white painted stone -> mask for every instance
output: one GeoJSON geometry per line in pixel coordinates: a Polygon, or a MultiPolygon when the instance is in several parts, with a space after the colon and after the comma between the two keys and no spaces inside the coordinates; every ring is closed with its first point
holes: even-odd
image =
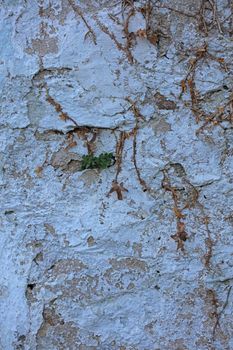
{"type": "MultiPolygon", "coordinates": [[[[189,89],[181,96],[181,82],[186,76],[197,49],[207,43],[210,55],[224,59],[229,70],[224,70],[217,61],[206,58],[198,63],[195,77],[196,87],[200,94],[200,104],[205,112],[211,114],[229,101],[232,88],[232,51],[230,14],[231,10],[227,0],[217,2],[217,14],[223,33],[219,33],[216,21],[207,36],[200,28],[197,16],[186,16],[176,11],[158,8],[159,3],[152,1],[153,9],[150,29],[159,35],[159,41],[154,45],[146,38],[136,37],[128,51],[123,25],[127,17],[127,2],[103,1],[52,0],[40,1],[0,1],[0,188],[1,192],[0,221],[0,350],[58,350],[69,349],[126,350],[177,349],[197,350],[229,350],[233,347],[232,300],[233,253],[232,236],[233,215],[232,210],[232,124],[228,121],[214,125],[210,123],[198,134],[198,129],[205,123],[204,119],[197,123],[193,114],[189,89]],[[123,200],[118,200],[116,192],[109,193],[117,170],[117,163],[104,170],[90,169],[80,171],[82,156],[87,154],[85,135],[91,140],[95,132],[97,137],[93,144],[95,156],[107,152],[115,154],[117,141],[123,131],[127,132],[123,150],[121,169],[117,179],[127,191],[122,192],[123,200]],[[183,251],[177,248],[177,224],[184,222],[187,235],[183,251]],[[148,192],[140,182],[135,165],[134,150],[136,149],[136,166],[148,187],[148,192]],[[96,46],[89,31],[90,26],[96,37],[96,46]],[[134,63],[130,62],[130,54],[134,57],[134,63]],[[69,120],[63,120],[65,112],[69,120]],[[138,131],[134,140],[136,124],[138,131]]],[[[142,14],[145,1],[134,1],[135,15],[129,20],[129,33],[146,29],[146,21],[142,14]]],[[[190,14],[198,13],[199,2],[187,0],[167,2],[168,7],[190,14]]]]}

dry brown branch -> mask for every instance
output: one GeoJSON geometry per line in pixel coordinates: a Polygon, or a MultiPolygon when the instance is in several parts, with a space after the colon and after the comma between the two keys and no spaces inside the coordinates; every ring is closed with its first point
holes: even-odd
{"type": "Polygon", "coordinates": [[[60,119],[64,121],[70,120],[75,125],[75,129],[68,133],[68,137],[72,137],[66,149],[67,150],[72,147],[76,146],[76,142],[73,140],[73,136],[69,136],[69,135],[73,135],[74,132],[85,141],[85,144],[87,148],[88,154],[93,154],[95,148],[95,144],[94,143],[98,134],[99,130],[96,128],[83,126],[79,126],[77,122],[65,112],[64,112],[62,107],[60,103],[59,103],[50,95],[47,86],[46,89],[46,99],[55,109],[58,114],[60,119]],[[91,139],[87,138],[91,133],[91,139]]]}
{"type": "Polygon", "coordinates": [[[138,122],[136,122],[136,125],[133,132],[133,161],[136,173],[139,181],[142,187],[144,192],[150,190],[149,186],[147,185],[144,179],[142,179],[140,170],[139,169],[137,163],[137,140],[138,126],[138,122]]]}
{"type": "Polygon", "coordinates": [[[113,22],[120,26],[122,25],[121,21],[119,19],[116,15],[109,13],[108,16],[113,22]]]}
{"type": "MultiPolygon", "coordinates": [[[[109,30],[109,28],[102,23],[97,16],[94,17],[99,28],[112,39],[118,49],[125,52],[128,60],[131,64],[135,63],[136,61],[131,51],[136,42],[136,38],[138,37],[142,39],[147,39],[151,44],[155,45],[159,42],[159,37],[162,36],[167,37],[161,31],[155,32],[152,29],[150,24],[152,16],[152,6],[150,0],[147,1],[146,5],[140,8],[136,8],[134,5],[134,1],[130,0],[125,0],[127,1],[122,1],[122,5],[123,31],[125,40],[125,44],[121,44],[117,39],[114,33],[109,30]],[[142,13],[145,18],[146,22],[146,27],[142,29],[142,27],[135,32],[130,32],[129,27],[131,18],[135,15],[136,11],[142,13]]],[[[118,18],[111,14],[109,16],[113,21],[119,25],[121,24],[118,18]]]]}
{"type": "Polygon", "coordinates": [[[116,171],[115,180],[117,183],[118,179],[118,176],[121,171],[123,151],[124,149],[125,139],[126,141],[127,136],[125,131],[121,131],[120,134],[119,140],[117,141],[116,146],[115,156],[116,164],[116,171]]]}
{"type": "Polygon", "coordinates": [[[122,13],[123,12],[128,8],[126,7],[128,7],[132,8],[134,5],[134,0],[121,0],[122,13]]]}
{"type": "Polygon", "coordinates": [[[217,10],[217,6],[214,0],[202,0],[199,11],[198,10],[197,17],[200,16],[200,29],[204,29],[206,35],[208,35],[209,30],[211,30],[215,24],[217,26],[219,33],[223,34],[221,27],[218,17],[217,10]],[[206,11],[210,11],[212,12],[212,16],[211,23],[208,23],[206,17],[206,11]],[[209,4],[209,8],[208,6],[209,4]]]}
{"type": "Polygon", "coordinates": [[[129,12],[125,21],[123,31],[125,35],[126,39],[125,50],[127,57],[130,63],[134,63],[134,59],[130,50],[131,46],[132,48],[133,38],[132,33],[129,32],[129,25],[130,19],[135,13],[135,11],[133,7],[129,12]]]}
{"type": "Polygon", "coordinates": [[[185,77],[181,82],[181,93],[179,97],[180,99],[182,95],[187,89],[187,82],[190,76],[191,76],[192,79],[194,79],[196,71],[199,61],[206,57],[208,47],[206,42],[202,47],[198,48],[195,52],[195,57],[189,60],[189,68],[187,73],[185,77]]]}
{"type": "Polygon", "coordinates": [[[47,89],[46,96],[47,94],[46,100],[54,107],[56,111],[59,115],[59,118],[64,121],[70,120],[76,127],[80,127],[79,126],[76,121],[65,112],[64,112],[62,107],[55,99],[50,96],[48,91],[47,89]]]}
{"type": "Polygon", "coordinates": [[[206,213],[205,207],[204,206],[201,202],[197,200],[197,207],[198,207],[200,211],[202,216],[201,219],[205,226],[207,236],[205,240],[205,244],[206,252],[203,257],[204,262],[204,266],[208,269],[212,268],[211,267],[211,261],[213,254],[213,248],[215,244],[215,241],[213,240],[209,226],[209,222],[210,218],[209,217],[206,213]]]}
{"type": "Polygon", "coordinates": [[[123,198],[122,192],[125,191],[129,192],[128,191],[123,185],[123,182],[119,183],[118,181],[118,177],[122,169],[122,160],[124,147],[125,141],[129,136],[125,131],[120,131],[120,135],[118,140],[116,136],[116,146],[115,155],[116,171],[115,178],[112,182],[112,187],[107,195],[108,197],[111,193],[116,192],[118,200],[122,200],[123,198]]]}
{"type": "Polygon", "coordinates": [[[137,162],[137,136],[139,128],[139,122],[141,121],[145,121],[145,119],[141,113],[140,112],[135,102],[128,97],[125,99],[131,104],[131,108],[135,117],[135,126],[132,132],[133,138],[133,160],[134,166],[137,176],[138,180],[142,187],[144,192],[146,191],[151,192],[152,192],[152,190],[149,185],[147,185],[146,181],[142,178],[141,173],[138,167],[137,162]]]}
{"type": "Polygon", "coordinates": [[[101,30],[111,38],[119,50],[124,51],[124,47],[116,38],[114,33],[110,32],[110,30],[101,22],[97,16],[94,17],[97,24],[101,30]]]}
{"type": "Polygon", "coordinates": [[[188,236],[186,232],[185,231],[185,223],[180,221],[178,221],[177,224],[177,230],[176,234],[170,236],[177,242],[177,250],[181,249],[184,253],[184,242],[187,240],[188,236]]]}
{"type": "Polygon", "coordinates": [[[217,326],[221,327],[220,326],[220,319],[228,304],[231,291],[232,287],[231,285],[228,289],[225,302],[221,310],[216,316],[216,320],[215,324],[213,328],[213,338],[214,340],[215,336],[217,326]]]}
{"type": "MultiPolygon", "coordinates": [[[[181,82],[181,92],[178,98],[181,98],[183,94],[189,91],[191,98],[191,105],[192,105],[191,109],[196,119],[197,123],[204,118],[206,121],[203,127],[201,127],[201,131],[210,121],[212,117],[212,119],[216,118],[213,116],[210,117],[202,108],[200,104],[201,100],[199,92],[196,88],[195,79],[197,70],[199,63],[203,62],[205,59],[209,59],[218,63],[219,63],[222,69],[227,70],[227,67],[223,58],[216,57],[209,52],[207,42],[203,46],[197,49],[194,54],[194,58],[189,59],[189,66],[188,71],[185,77],[181,82]]],[[[216,115],[217,111],[213,114],[216,115]]]]}
{"type": "Polygon", "coordinates": [[[141,11],[144,15],[146,22],[146,32],[148,32],[151,28],[150,29],[151,25],[151,21],[153,6],[152,8],[151,0],[148,0],[146,4],[142,9],[141,7],[141,11]]]}
{"type": "Polygon", "coordinates": [[[181,249],[184,253],[184,242],[188,239],[188,235],[185,230],[185,224],[182,220],[186,217],[185,216],[182,212],[183,208],[179,208],[179,201],[177,193],[177,189],[175,187],[171,186],[166,170],[163,171],[164,177],[162,183],[162,188],[166,189],[165,190],[165,191],[171,192],[173,201],[174,203],[173,211],[175,215],[176,220],[176,224],[177,230],[175,234],[171,235],[171,238],[175,240],[177,244],[177,250],[181,249]]]}
{"type": "Polygon", "coordinates": [[[207,238],[205,239],[205,243],[207,250],[206,254],[204,256],[204,261],[205,267],[209,269],[210,267],[210,262],[213,255],[213,249],[214,243],[211,237],[211,235],[209,227],[209,219],[206,215],[203,219],[204,219],[204,223],[206,227],[207,234],[207,238]]]}
{"type": "Polygon", "coordinates": [[[192,18],[199,22],[199,29],[204,31],[204,32],[207,36],[210,30],[216,25],[220,34],[222,34],[223,33],[220,22],[218,17],[217,8],[216,2],[213,0],[202,0],[198,11],[194,13],[187,12],[180,10],[174,8],[170,6],[164,4],[160,5],[153,5],[156,7],[160,9],[166,9],[173,12],[180,14],[187,17],[192,18]],[[207,22],[206,14],[207,10],[212,12],[212,16],[211,23],[207,22]]]}
{"type": "Polygon", "coordinates": [[[216,293],[216,291],[212,289],[207,289],[206,292],[206,300],[208,308],[208,314],[207,314],[209,318],[215,320],[217,326],[218,324],[219,328],[220,326],[218,318],[218,310],[219,302],[216,293]]]}
{"type": "Polygon", "coordinates": [[[66,139],[68,144],[65,148],[64,150],[67,151],[71,148],[75,147],[76,145],[77,147],[77,143],[74,139],[74,134],[73,132],[71,133],[67,133],[66,139]]]}
{"type": "Polygon", "coordinates": [[[68,2],[72,8],[75,13],[79,16],[80,16],[86,26],[88,30],[88,31],[85,35],[85,40],[88,35],[90,35],[91,36],[93,41],[96,46],[97,44],[96,35],[91,27],[88,23],[83,14],[81,8],[77,5],[76,4],[74,0],[68,0],[68,2]]]}
{"type": "Polygon", "coordinates": [[[124,186],[122,181],[120,184],[115,180],[112,181],[112,186],[108,194],[107,195],[108,197],[111,193],[116,192],[117,196],[118,201],[119,200],[123,200],[123,197],[122,192],[128,192],[128,191],[124,186]]]}
{"type": "Polygon", "coordinates": [[[94,153],[95,149],[96,148],[95,143],[98,133],[98,131],[96,129],[92,128],[83,133],[83,138],[84,138],[88,153],[90,155],[94,153]],[[91,139],[88,138],[88,137],[91,133],[91,139]]]}
{"type": "Polygon", "coordinates": [[[233,94],[231,94],[229,99],[225,104],[225,105],[218,107],[217,111],[214,112],[207,116],[203,124],[196,132],[197,135],[204,130],[207,125],[210,124],[214,125],[218,125],[225,121],[227,121],[232,124],[233,124],[233,94]]]}
{"type": "Polygon", "coordinates": [[[141,121],[139,120],[144,121],[145,121],[145,118],[144,117],[140,112],[137,106],[136,105],[136,104],[130,97],[126,97],[126,101],[130,103],[131,107],[132,110],[135,117],[135,120],[139,122],[141,121]]]}
{"type": "Polygon", "coordinates": [[[160,9],[165,9],[169,10],[173,12],[175,12],[188,17],[195,18],[196,16],[196,14],[189,13],[173,8],[164,4],[162,5],[153,5],[156,7],[160,9]]]}
{"type": "Polygon", "coordinates": [[[117,48],[121,51],[125,52],[126,56],[127,56],[128,60],[131,64],[134,62],[134,59],[131,53],[130,48],[130,33],[127,32],[127,27],[125,24],[124,28],[124,32],[126,29],[126,33],[125,33],[127,40],[125,46],[118,41],[114,33],[109,30],[109,28],[102,23],[96,15],[95,18],[97,24],[102,31],[110,37],[115,44],[117,48]]]}
{"type": "Polygon", "coordinates": [[[116,173],[114,181],[113,179],[112,187],[108,195],[113,192],[117,192],[118,199],[123,200],[122,191],[128,191],[123,187],[123,183],[118,184],[118,177],[121,171],[123,153],[125,141],[129,137],[133,136],[133,161],[135,170],[139,181],[143,188],[143,191],[147,191],[151,192],[151,189],[142,178],[140,171],[137,164],[137,134],[140,120],[145,121],[145,118],[141,114],[134,101],[133,102],[128,96],[126,99],[130,104],[135,117],[135,125],[132,131],[128,132],[122,131],[120,132],[120,136],[116,143],[116,153],[115,157],[116,161],[116,173]]]}

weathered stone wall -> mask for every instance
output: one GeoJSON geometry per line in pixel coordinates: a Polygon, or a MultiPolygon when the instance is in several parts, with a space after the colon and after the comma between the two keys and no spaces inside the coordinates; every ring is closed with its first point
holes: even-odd
{"type": "Polygon", "coordinates": [[[168,0],[164,1],[88,0],[0,0],[0,67],[1,95],[0,134],[1,156],[0,313],[0,349],[51,350],[160,350],[233,350],[233,289],[233,245],[232,241],[233,207],[232,57],[232,0],[168,0]],[[81,170],[83,154],[114,153],[115,163],[105,169],[81,170]]]}

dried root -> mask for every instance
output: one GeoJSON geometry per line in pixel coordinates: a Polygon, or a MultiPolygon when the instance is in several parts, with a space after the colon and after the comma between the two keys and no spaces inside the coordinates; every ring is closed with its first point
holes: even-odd
{"type": "Polygon", "coordinates": [[[85,35],[85,39],[89,36],[91,37],[95,45],[97,45],[97,42],[96,35],[91,27],[85,18],[80,7],[77,5],[76,4],[74,0],[68,0],[68,1],[72,8],[75,13],[81,18],[88,30],[88,31],[85,35]]]}
{"type": "Polygon", "coordinates": [[[185,216],[182,212],[185,209],[179,207],[179,201],[177,193],[178,193],[176,188],[172,186],[171,185],[169,180],[168,175],[165,170],[163,171],[164,177],[162,183],[162,188],[171,193],[174,204],[173,210],[175,215],[176,219],[177,232],[170,237],[176,241],[177,245],[177,250],[182,249],[180,250],[184,252],[184,243],[187,239],[188,238],[188,234],[186,233],[184,220],[185,216]]]}
{"type": "Polygon", "coordinates": [[[195,82],[196,74],[199,64],[200,63],[207,59],[214,61],[219,63],[222,68],[227,72],[227,67],[223,58],[216,57],[209,53],[208,49],[208,45],[205,43],[204,45],[196,50],[194,58],[190,59],[189,64],[189,68],[187,73],[185,77],[181,82],[181,92],[179,98],[181,98],[183,94],[189,91],[191,98],[191,109],[195,117],[197,123],[204,119],[204,123],[200,129],[198,129],[197,134],[201,131],[210,123],[215,125],[227,120],[231,122],[233,118],[232,115],[232,110],[230,113],[226,113],[226,109],[232,109],[233,94],[230,99],[223,107],[219,107],[218,110],[213,113],[209,114],[204,111],[201,106],[201,97],[199,91],[197,90],[195,82]]]}

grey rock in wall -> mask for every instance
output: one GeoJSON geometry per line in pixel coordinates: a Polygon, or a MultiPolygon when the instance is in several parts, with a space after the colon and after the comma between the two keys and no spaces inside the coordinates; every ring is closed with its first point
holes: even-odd
{"type": "Polygon", "coordinates": [[[233,244],[232,240],[233,222],[233,100],[232,89],[233,9],[231,0],[143,0],[139,1],[127,0],[0,0],[0,146],[1,231],[0,236],[0,350],[7,350],[161,350],[233,350],[233,244]],[[96,165],[83,170],[83,154],[92,159],[103,153],[113,153],[115,160],[99,169],[96,165]]]}

